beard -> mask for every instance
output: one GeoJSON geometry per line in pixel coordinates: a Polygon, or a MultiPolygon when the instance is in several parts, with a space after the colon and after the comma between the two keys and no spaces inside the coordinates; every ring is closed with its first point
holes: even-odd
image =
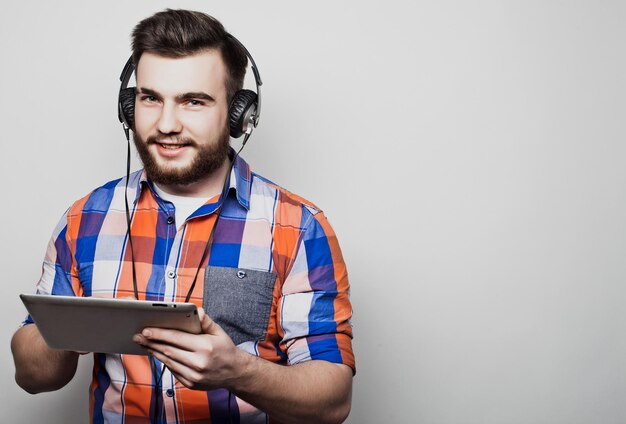
{"type": "Polygon", "coordinates": [[[158,134],[150,136],[145,141],[133,131],[133,141],[149,179],[158,184],[167,185],[187,185],[198,181],[211,174],[220,168],[228,157],[230,149],[230,142],[229,128],[225,125],[215,144],[200,145],[192,138],[158,134]],[[196,153],[191,162],[188,166],[180,168],[171,167],[166,165],[159,165],[154,155],[149,151],[148,146],[165,140],[174,141],[178,143],[190,146],[196,149],[196,153]]]}

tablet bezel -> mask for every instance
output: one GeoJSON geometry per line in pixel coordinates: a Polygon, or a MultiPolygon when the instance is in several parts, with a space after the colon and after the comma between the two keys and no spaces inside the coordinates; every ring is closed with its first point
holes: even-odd
{"type": "Polygon", "coordinates": [[[86,297],[34,294],[21,294],[20,297],[38,328],[45,341],[51,348],[74,351],[144,355],[149,353],[141,346],[133,341],[131,337],[147,327],[153,327],[175,329],[197,334],[201,331],[196,305],[190,303],[151,301],[129,299],[86,297]]]}

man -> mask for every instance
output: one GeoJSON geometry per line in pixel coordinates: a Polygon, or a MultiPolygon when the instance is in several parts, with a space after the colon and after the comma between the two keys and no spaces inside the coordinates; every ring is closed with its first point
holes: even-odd
{"type": "MultiPolygon", "coordinates": [[[[52,233],[37,293],[182,301],[188,299],[199,307],[202,331],[199,335],[150,327],[133,339],[148,349],[153,356],[94,354],[93,379],[90,390],[90,422],[162,423],[239,422],[342,422],[350,411],[352,377],[355,367],[351,344],[351,312],[347,274],[336,238],[323,213],[317,207],[251,172],[246,162],[229,148],[229,104],[234,93],[242,87],[247,61],[245,51],[216,20],[199,12],[166,10],[140,22],[133,31],[133,54],[137,83],[134,114],[134,141],[145,168],[129,176],[127,194],[132,222],[128,238],[125,204],[125,178],[109,182],[73,204],[52,233]],[[225,180],[231,188],[221,197],[225,180]]],[[[79,353],[49,349],[30,316],[12,338],[17,383],[30,393],[60,389],[74,377],[79,353]]]]}

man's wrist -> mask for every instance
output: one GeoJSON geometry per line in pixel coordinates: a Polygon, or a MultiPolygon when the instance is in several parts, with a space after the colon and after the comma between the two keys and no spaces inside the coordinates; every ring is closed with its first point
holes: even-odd
{"type": "Polygon", "coordinates": [[[250,391],[252,385],[255,380],[255,376],[258,375],[261,359],[238,348],[236,356],[234,369],[236,374],[234,378],[230,381],[227,388],[232,392],[237,393],[250,391]]]}

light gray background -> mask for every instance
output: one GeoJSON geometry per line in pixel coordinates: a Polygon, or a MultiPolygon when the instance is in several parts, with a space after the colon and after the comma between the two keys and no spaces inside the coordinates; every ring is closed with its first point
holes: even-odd
{"type": "Polygon", "coordinates": [[[86,422],[91,358],[82,358],[78,374],[70,385],[55,393],[30,396],[15,386],[8,340],[25,314],[17,294],[34,290],[46,244],[55,223],[69,204],[96,186],[125,173],[125,141],[116,117],[117,78],[129,53],[129,33],[137,21],[167,6],[194,8],[217,16],[252,51],[264,78],[263,119],[243,154],[257,171],[322,206],[338,233],[351,276],[357,367],[351,423],[626,423],[626,219],[625,73],[626,7],[621,1],[318,1],[314,2],[170,1],[66,1],[10,3],[0,15],[1,76],[0,91],[2,208],[1,213],[2,323],[2,422],[86,422]]]}

